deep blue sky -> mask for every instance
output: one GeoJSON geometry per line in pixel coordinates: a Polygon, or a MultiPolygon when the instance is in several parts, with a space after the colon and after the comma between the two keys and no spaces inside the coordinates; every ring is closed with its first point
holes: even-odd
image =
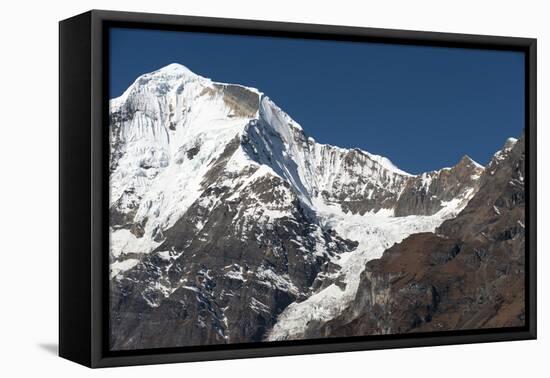
{"type": "Polygon", "coordinates": [[[412,174],[454,165],[465,153],[481,164],[486,164],[494,152],[500,148],[508,137],[520,135],[524,126],[524,65],[522,53],[466,49],[293,39],[125,29],[112,29],[110,40],[110,97],[117,97],[140,75],[174,62],[183,64],[196,73],[216,81],[242,84],[258,88],[265,93],[303,127],[306,133],[320,142],[346,147],[356,147],[388,157],[400,168],[412,174]]]}

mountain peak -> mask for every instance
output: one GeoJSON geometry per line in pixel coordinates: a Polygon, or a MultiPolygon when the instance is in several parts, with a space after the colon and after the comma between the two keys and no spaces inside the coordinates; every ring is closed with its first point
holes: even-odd
{"type": "Polygon", "coordinates": [[[185,66],[178,63],[172,63],[154,71],[145,73],[136,78],[136,79],[119,97],[113,98],[110,101],[111,106],[115,107],[119,106],[125,102],[132,91],[141,91],[142,88],[147,88],[153,92],[163,95],[171,88],[176,88],[182,83],[188,83],[192,82],[210,84],[210,79],[205,78],[195,73],[185,66]]]}
{"type": "Polygon", "coordinates": [[[518,140],[518,139],[511,137],[506,140],[506,141],[501,150],[497,151],[493,156],[493,160],[492,158],[491,164],[495,163],[495,164],[505,159],[508,154],[516,144],[518,140]]]}
{"type": "Polygon", "coordinates": [[[461,159],[457,165],[461,166],[462,165],[473,165],[476,167],[480,168],[484,168],[482,165],[478,163],[469,156],[470,155],[465,154],[461,159]]]}
{"type": "Polygon", "coordinates": [[[171,63],[153,72],[152,71],[152,75],[159,74],[165,74],[177,76],[200,77],[184,65],[177,63],[171,63]]]}
{"type": "Polygon", "coordinates": [[[506,150],[510,149],[516,144],[517,140],[516,138],[511,137],[507,139],[503,147],[504,150],[506,150]]]}

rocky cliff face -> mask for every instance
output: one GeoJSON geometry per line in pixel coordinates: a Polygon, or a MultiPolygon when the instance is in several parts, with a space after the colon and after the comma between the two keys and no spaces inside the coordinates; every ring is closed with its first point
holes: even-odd
{"type": "Polygon", "coordinates": [[[431,215],[436,213],[445,207],[445,203],[462,198],[469,199],[474,192],[477,191],[480,177],[484,170],[484,168],[467,156],[464,156],[457,165],[451,168],[447,168],[422,174],[409,179],[396,202],[395,211],[395,216],[406,216],[415,214],[422,215],[431,215]]]}
{"type": "Polygon", "coordinates": [[[111,100],[111,176],[110,237],[111,347],[116,350],[301,338],[310,333],[310,324],[322,324],[343,315],[358,295],[366,263],[411,234],[434,231],[444,220],[452,218],[465,207],[486,179],[487,171],[466,156],[454,167],[413,176],[395,167],[388,159],[357,149],[346,149],[320,144],[306,135],[300,126],[258,89],[232,84],[216,83],[193,73],[183,66],[174,64],[138,78],[121,97],[111,100]]]}
{"type": "Polygon", "coordinates": [[[524,141],[522,137],[519,141],[509,140],[503,149],[497,153],[482,175],[480,189],[458,216],[442,223],[435,233],[421,233],[412,235],[387,250],[381,258],[368,262],[361,276],[360,288],[353,303],[337,317],[323,324],[312,325],[306,333],[306,337],[347,336],[362,334],[378,334],[523,326],[525,313],[525,193],[524,188],[525,166],[524,141]]]}

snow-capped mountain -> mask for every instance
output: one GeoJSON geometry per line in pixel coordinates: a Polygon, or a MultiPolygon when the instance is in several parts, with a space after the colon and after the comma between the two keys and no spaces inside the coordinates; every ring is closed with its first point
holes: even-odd
{"type": "Polygon", "coordinates": [[[307,327],[299,336],[307,338],[382,334],[511,327],[521,327],[525,325],[525,237],[525,145],[523,137],[518,140],[512,138],[507,141],[503,149],[497,152],[482,176],[479,190],[457,217],[447,220],[433,233],[420,233],[412,235],[385,251],[382,258],[369,261],[362,273],[356,296],[342,312],[326,322],[310,322],[307,327]]]}
{"type": "Polygon", "coordinates": [[[418,175],[411,175],[397,168],[386,158],[357,149],[347,149],[316,143],[295,121],[259,90],[235,84],[218,83],[198,75],[181,65],[172,64],[157,71],[140,76],[122,95],[110,101],[111,171],[110,225],[111,229],[111,344],[114,349],[143,348],[271,340],[301,337],[310,321],[323,323],[337,316],[354,300],[365,264],[411,234],[433,231],[445,220],[456,216],[476,193],[485,169],[466,156],[456,166],[418,175]]]}

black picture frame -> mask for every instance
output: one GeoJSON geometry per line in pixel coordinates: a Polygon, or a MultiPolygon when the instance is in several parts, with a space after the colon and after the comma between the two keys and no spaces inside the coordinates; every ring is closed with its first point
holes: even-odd
{"type": "Polygon", "coordinates": [[[59,220],[59,356],[90,367],[102,367],[287,355],[488,342],[536,339],[536,39],[335,26],[137,13],[93,10],[60,22],[59,27],[59,220]],[[526,323],[525,327],[407,334],[403,335],[369,336],[308,340],[125,351],[109,351],[108,344],[108,218],[108,135],[106,125],[108,121],[108,46],[107,29],[114,26],[147,29],[192,31],[314,39],[375,42],[520,51],[525,53],[525,129],[526,151],[526,227],[528,231],[526,241],[526,323]]]}

